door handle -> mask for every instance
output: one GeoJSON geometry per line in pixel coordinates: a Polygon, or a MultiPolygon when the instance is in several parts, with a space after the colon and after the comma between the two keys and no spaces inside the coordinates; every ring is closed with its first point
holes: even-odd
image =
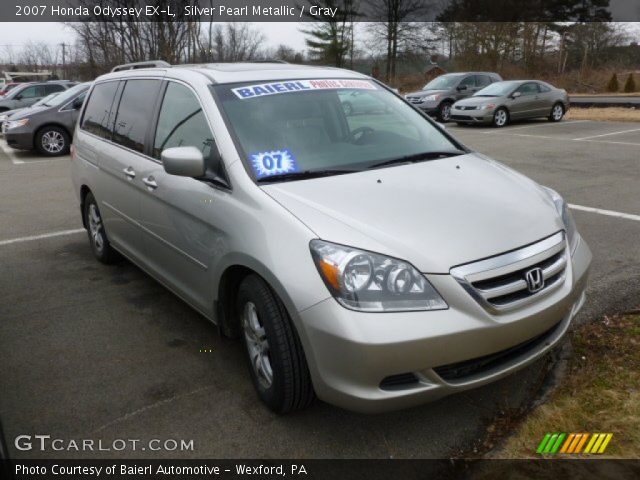
{"type": "Polygon", "coordinates": [[[123,171],[126,176],[130,179],[131,179],[135,178],[136,174],[136,172],[132,169],[133,168],[129,166],[125,168],[124,167],[123,171]]]}
{"type": "Polygon", "coordinates": [[[143,183],[147,186],[149,190],[155,190],[158,186],[156,182],[154,177],[150,175],[151,176],[146,177],[142,179],[143,183]]]}

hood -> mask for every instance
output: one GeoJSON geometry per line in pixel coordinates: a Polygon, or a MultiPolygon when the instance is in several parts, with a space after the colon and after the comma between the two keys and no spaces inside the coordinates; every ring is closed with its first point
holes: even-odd
{"type": "Polygon", "coordinates": [[[39,113],[50,109],[54,107],[38,106],[36,107],[29,107],[17,110],[12,116],[10,120],[16,120],[32,116],[39,113]]]}
{"type": "Polygon", "coordinates": [[[491,103],[500,103],[503,97],[499,96],[491,97],[485,97],[471,96],[460,100],[456,102],[456,105],[467,106],[476,106],[485,105],[491,103]]]}
{"type": "Polygon", "coordinates": [[[316,179],[269,184],[263,187],[264,191],[281,204],[324,240],[385,254],[408,261],[424,273],[448,273],[451,267],[498,254],[529,244],[561,230],[563,226],[551,199],[535,182],[499,163],[477,154],[462,156],[316,179]]]}
{"type": "Polygon", "coordinates": [[[0,116],[6,117],[7,118],[25,109],[23,108],[18,108],[20,109],[15,109],[2,112],[0,112],[0,116]]]}
{"type": "Polygon", "coordinates": [[[420,98],[431,95],[438,94],[442,94],[448,92],[448,90],[421,90],[415,92],[409,93],[404,96],[409,97],[416,97],[420,98]]]}

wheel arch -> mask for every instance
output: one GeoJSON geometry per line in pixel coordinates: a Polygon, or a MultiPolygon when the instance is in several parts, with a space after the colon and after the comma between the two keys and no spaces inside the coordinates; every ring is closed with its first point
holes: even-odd
{"type": "Polygon", "coordinates": [[[294,318],[297,311],[294,303],[288,294],[285,288],[276,276],[272,273],[268,267],[258,260],[252,257],[240,254],[241,255],[230,255],[218,270],[222,270],[215,287],[214,312],[216,322],[224,335],[233,338],[237,338],[241,332],[237,321],[238,317],[235,306],[236,297],[239,285],[246,276],[253,274],[258,275],[270,287],[283,303],[292,321],[292,327],[298,332],[294,318]]]}
{"type": "Polygon", "coordinates": [[[86,221],[84,213],[85,206],[85,202],[87,195],[92,192],[91,191],[89,187],[85,184],[83,184],[80,189],[80,204],[82,223],[84,228],[87,229],[88,227],[86,223],[86,221]]]}

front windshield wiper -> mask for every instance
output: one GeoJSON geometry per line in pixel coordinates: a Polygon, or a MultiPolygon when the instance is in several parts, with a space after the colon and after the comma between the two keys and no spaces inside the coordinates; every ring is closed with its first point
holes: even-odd
{"type": "Polygon", "coordinates": [[[408,163],[413,163],[423,161],[456,156],[468,153],[461,150],[453,149],[455,150],[436,151],[432,151],[409,155],[399,157],[376,163],[368,167],[368,169],[374,169],[395,164],[408,163]]]}
{"type": "Polygon", "coordinates": [[[321,170],[309,170],[285,173],[266,176],[255,180],[259,183],[274,182],[308,179],[328,176],[344,174],[357,172],[359,170],[343,169],[323,169],[321,170]]]}

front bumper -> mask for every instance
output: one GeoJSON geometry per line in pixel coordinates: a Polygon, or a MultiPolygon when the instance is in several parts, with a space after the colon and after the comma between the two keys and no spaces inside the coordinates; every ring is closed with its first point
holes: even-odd
{"type": "Polygon", "coordinates": [[[22,127],[17,128],[4,131],[4,137],[7,144],[11,147],[15,149],[24,150],[32,150],[34,147],[33,132],[27,130],[22,127]]]}
{"type": "Polygon", "coordinates": [[[451,111],[451,121],[462,123],[471,123],[482,124],[491,123],[493,119],[494,110],[479,109],[473,110],[462,110],[458,108],[454,105],[451,111]]]}
{"type": "Polygon", "coordinates": [[[493,316],[477,302],[449,275],[428,275],[429,279],[449,304],[450,309],[430,312],[373,313],[356,312],[343,308],[332,297],[299,313],[300,332],[316,392],[320,399],[344,408],[365,413],[375,413],[418,405],[454,393],[483,385],[509,375],[538,359],[559,342],[568,329],[571,321],[584,303],[586,283],[592,256],[587,244],[582,239],[573,257],[562,287],[537,302],[512,312],[493,316]],[[455,370],[464,373],[453,378],[446,373],[455,370]],[[481,368],[473,368],[474,360],[485,365],[481,368]]]}

